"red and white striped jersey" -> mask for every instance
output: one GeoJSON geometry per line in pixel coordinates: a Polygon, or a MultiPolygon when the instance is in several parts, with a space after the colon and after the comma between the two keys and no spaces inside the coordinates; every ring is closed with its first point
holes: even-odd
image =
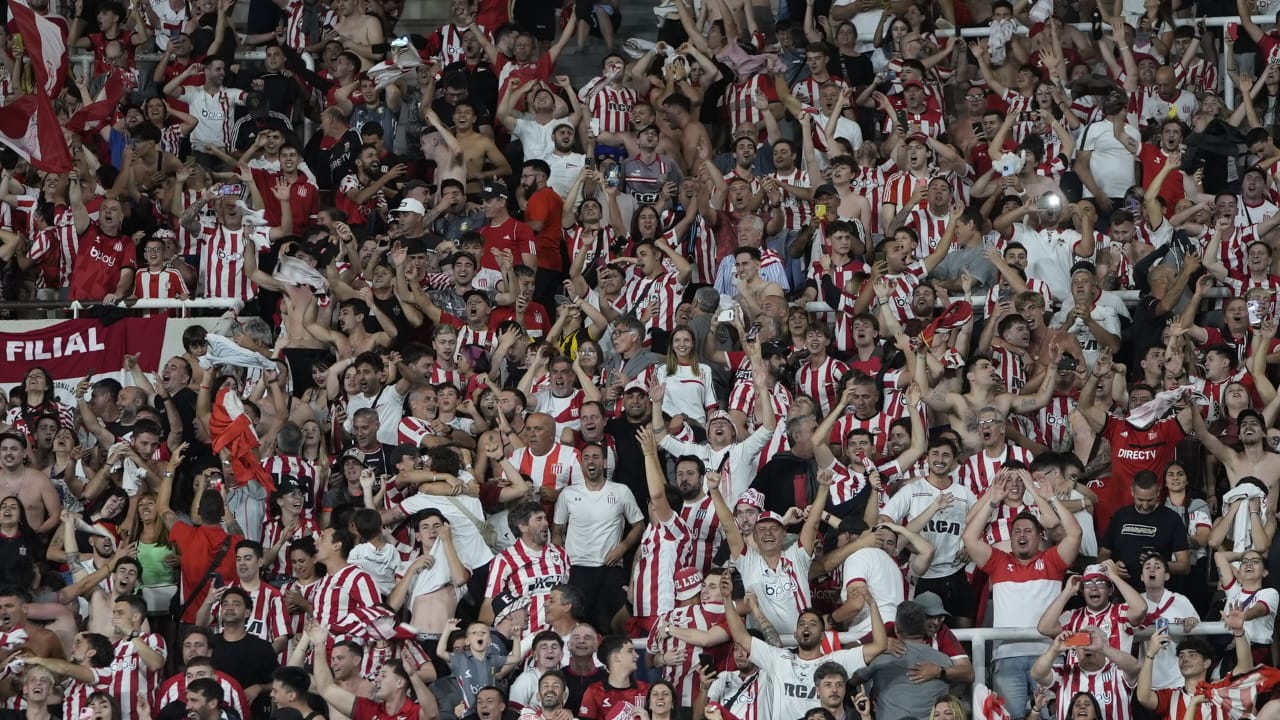
{"type": "Polygon", "coordinates": [[[582,389],[574,389],[570,395],[563,398],[555,396],[549,389],[535,393],[535,400],[536,412],[549,414],[556,422],[555,434],[558,439],[564,429],[577,430],[580,426],[580,412],[585,399],[585,395],[582,389]]]}
{"type": "MultiPolygon", "coordinates": [[[[883,193],[880,200],[881,204],[888,204],[893,206],[895,213],[901,211],[911,199],[918,187],[926,186],[930,179],[927,173],[921,176],[914,175],[904,169],[889,175],[885,181],[883,193]]],[[[873,208],[873,216],[878,215],[877,208],[873,208]]]]}
{"type": "Polygon", "coordinates": [[[859,429],[868,431],[872,436],[877,452],[883,453],[886,449],[892,423],[898,418],[893,413],[882,411],[867,419],[860,419],[851,412],[843,415],[836,420],[828,440],[828,444],[837,444],[844,448],[849,432],[859,429]]]}
{"type": "Polygon", "coordinates": [[[659,617],[650,630],[647,642],[648,653],[659,652],[668,657],[683,652],[685,657],[682,663],[675,665],[663,665],[661,676],[675,687],[677,694],[676,702],[682,706],[692,706],[699,681],[698,668],[698,657],[703,648],[691,645],[673,637],[662,638],[661,629],[668,625],[675,627],[702,630],[708,630],[726,623],[723,613],[712,612],[699,603],[675,608],[659,617]]]}
{"type": "Polygon", "coordinates": [[[511,462],[520,472],[529,476],[535,488],[550,488],[558,491],[571,484],[585,483],[579,452],[575,448],[556,442],[546,455],[538,456],[528,447],[516,448],[511,455],[511,462]]]}
{"type": "Polygon", "coordinates": [[[891,168],[896,167],[891,161],[884,166],[876,167],[860,167],[852,179],[851,188],[854,192],[864,197],[869,203],[871,210],[871,227],[865,229],[871,234],[880,232],[879,224],[880,220],[879,211],[887,196],[888,178],[885,167],[891,168]]]}
{"type": "Polygon", "coordinates": [[[516,543],[502,552],[491,562],[486,598],[492,598],[505,591],[511,591],[516,597],[529,597],[530,633],[536,633],[546,628],[545,601],[553,587],[568,580],[570,559],[562,547],[548,543],[540,549],[533,549],[521,539],[517,539],[516,543]]]}
{"type": "Polygon", "coordinates": [[[1031,111],[1034,106],[1034,95],[1025,95],[1013,88],[1005,88],[1004,92],[998,97],[1007,104],[1007,115],[1015,118],[1012,134],[1012,138],[1015,143],[1021,142],[1032,130],[1034,122],[1031,116],[1031,111]]]}
{"type": "Polygon", "coordinates": [[[916,208],[907,218],[905,226],[916,230],[919,240],[915,257],[920,260],[932,253],[936,248],[943,236],[949,223],[949,213],[945,210],[941,216],[935,215],[926,204],[916,208]]]}
{"type": "Polygon", "coordinates": [[[321,475],[314,462],[300,457],[277,454],[261,461],[262,466],[279,486],[285,476],[291,476],[297,480],[302,487],[304,496],[303,508],[303,516],[309,520],[315,520],[315,509],[319,506],[323,493],[321,475]]]}
{"type": "Polygon", "coordinates": [[[425,437],[434,435],[428,421],[411,416],[404,416],[398,426],[397,431],[397,441],[402,444],[407,443],[414,445],[420,445],[425,437]]]}
{"type": "Polygon", "coordinates": [[[798,390],[809,396],[819,403],[823,416],[830,412],[838,397],[840,381],[848,372],[848,367],[842,362],[827,355],[816,367],[811,359],[802,363],[796,374],[796,382],[798,390]]]}
{"type": "MultiPolygon", "coordinates": [[[[1188,693],[1183,686],[1169,689],[1160,689],[1155,691],[1158,699],[1156,712],[1162,720],[1188,720],[1189,703],[1196,693],[1188,693]]],[[[1231,716],[1226,708],[1220,706],[1214,702],[1201,702],[1199,708],[1199,713],[1195,720],[1230,720],[1231,716]]]]}
{"type": "MultiPolygon", "coordinates": [[[[600,121],[600,131],[607,133],[627,133],[630,127],[630,116],[632,108],[637,100],[637,93],[628,87],[613,88],[604,83],[587,102],[591,117],[600,121]]],[[[592,82],[601,82],[600,78],[592,82]]]]}
{"type": "Polygon", "coordinates": [[[1051,449],[1064,447],[1069,430],[1069,417],[1076,407],[1077,401],[1077,395],[1063,395],[1055,394],[1046,406],[1037,411],[1036,416],[1022,416],[1030,417],[1037,442],[1051,449]]]}
{"type": "Polygon", "coordinates": [[[914,313],[910,306],[915,290],[929,273],[921,260],[914,260],[903,272],[884,276],[891,289],[888,302],[901,323],[914,318],[914,313]]]}
{"type": "MultiPolygon", "coordinates": [[[[303,585],[296,579],[291,580],[281,587],[282,594],[287,596],[291,592],[298,592],[314,607],[318,605],[319,594],[322,584],[323,577],[313,580],[309,585],[303,585]]],[[[290,636],[296,636],[303,631],[307,614],[289,612],[287,604],[286,609],[290,636]]]]}
{"type": "Polygon", "coordinates": [[[608,263],[611,259],[610,249],[617,239],[614,229],[610,226],[591,228],[586,228],[580,224],[565,230],[565,239],[570,258],[575,258],[580,250],[586,247],[584,269],[593,266],[600,267],[608,263]]]}
{"type": "Polygon", "coordinates": [[[230,230],[215,222],[211,225],[205,225],[199,244],[202,297],[235,299],[247,302],[256,296],[257,286],[249,280],[245,267],[244,257],[247,252],[258,252],[259,246],[270,246],[269,236],[266,228],[245,226],[238,230],[230,230]]]}
{"type": "MultiPolygon", "coordinates": [[[[756,389],[752,380],[735,379],[735,383],[730,395],[729,408],[743,412],[750,419],[753,426],[756,424],[755,415],[756,389]]],[[[792,398],[791,392],[783,383],[779,382],[773,386],[770,396],[776,418],[781,419],[786,416],[786,409],[790,406],[792,398]]]]}
{"type": "Polygon", "coordinates": [[[180,273],[176,270],[168,268],[157,271],[153,271],[146,269],[140,269],[135,276],[134,296],[139,299],[176,299],[188,291],[180,273]]]}
{"type": "Polygon", "coordinates": [[[1211,64],[1202,58],[1194,61],[1190,68],[1184,68],[1180,63],[1174,66],[1175,76],[1180,86],[1200,96],[1205,91],[1216,91],[1218,86],[1218,70],[1215,64],[1211,64]]]}
{"type": "Polygon", "coordinates": [[[75,223],[74,214],[69,206],[60,204],[55,207],[53,228],[55,229],[56,239],[60,254],[60,277],[64,287],[69,285],[72,263],[79,249],[79,238],[75,223]]]}
{"type": "MultiPolygon", "coordinates": [[[[109,692],[120,702],[121,710],[120,720],[132,720],[138,717],[138,699],[143,698],[150,700],[159,684],[159,671],[150,671],[139,656],[134,640],[121,640],[115,644],[115,651],[110,673],[109,692]]],[[[159,633],[144,633],[137,638],[163,657],[167,657],[166,643],[159,633]]]]}
{"type": "MultiPolygon", "coordinates": [[[[785,226],[788,231],[797,231],[804,227],[811,219],[813,211],[813,202],[801,200],[785,190],[782,193],[782,210],[784,214],[785,226]]],[[[780,173],[776,172],[772,175],[778,182],[800,188],[811,188],[811,181],[807,173],[797,167],[788,173],[780,173]]]]}
{"type": "MultiPolygon", "coordinates": [[[[942,136],[946,131],[946,117],[937,103],[926,103],[924,111],[918,113],[907,110],[905,98],[893,95],[890,99],[896,110],[901,110],[905,112],[909,125],[914,125],[921,132],[930,137],[935,138],[942,136]]],[[[886,115],[882,128],[883,132],[887,134],[894,132],[897,121],[896,114],[886,115]]]]}
{"type": "Polygon", "coordinates": [[[1130,606],[1126,603],[1109,603],[1107,606],[1095,612],[1083,607],[1064,612],[1059,620],[1065,631],[1082,632],[1087,628],[1093,627],[1098,629],[1107,639],[1109,645],[1126,653],[1130,653],[1136,628],[1130,624],[1127,614],[1130,606]]]}
{"type": "Polygon", "coordinates": [[[1015,506],[1002,502],[993,512],[985,534],[986,541],[991,545],[1012,540],[1012,528],[1014,520],[1023,512],[1029,512],[1037,517],[1041,516],[1037,506],[1022,504],[1015,506]]]}
{"type": "MultiPolygon", "coordinates": [[[[318,541],[320,534],[320,529],[315,519],[303,515],[300,519],[299,526],[285,541],[275,561],[264,569],[269,573],[284,575],[291,575],[292,570],[287,557],[290,543],[304,537],[312,537],[318,541]]],[[[278,516],[268,519],[263,529],[262,542],[264,547],[274,547],[282,538],[284,534],[284,524],[278,516]]]]}
{"type": "Polygon", "coordinates": [[[658,616],[674,608],[675,598],[674,575],[679,568],[691,565],[693,549],[690,530],[681,517],[675,514],[665,523],[649,522],[644,531],[632,567],[633,616],[644,618],[658,616]]]}
{"type": "MultiPolygon", "coordinates": [[[[1107,661],[1102,669],[1092,672],[1084,670],[1077,664],[1070,664],[1053,668],[1058,698],[1070,699],[1080,692],[1090,693],[1097,702],[1102,712],[1101,720],[1131,720],[1132,715],[1130,698],[1134,685],[1114,663],[1107,661]]],[[[1057,720],[1069,720],[1071,716],[1071,703],[1060,701],[1057,705],[1057,720]]]]}
{"type": "Polygon", "coordinates": [[[1027,380],[1025,364],[1020,354],[1002,346],[992,346],[990,351],[992,364],[1000,376],[1004,386],[1009,392],[1019,393],[1025,385],[1027,380]]]}
{"type": "MultiPolygon", "coordinates": [[[[647,324],[647,329],[661,329],[669,332],[675,325],[675,314],[686,286],[680,280],[677,273],[668,271],[653,278],[641,278],[630,281],[623,291],[624,302],[629,312],[640,318],[646,304],[656,303],[656,311],[647,324]]],[[[714,268],[710,277],[714,278],[714,268]]]]}
{"type": "MultiPolygon", "coordinates": [[[[1028,290],[1038,292],[1045,299],[1046,307],[1053,307],[1054,299],[1048,284],[1039,279],[1028,277],[1026,283],[1028,290]]],[[[988,292],[984,312],[986,317],[994,317],[1000,298],[1000,291],[998,287],[993,287],[988,292]]],[[[1012,296],[1010,295],[1004,299],[1008,302],[1012,302],[1012,296]]]]}
{"type": "Polygon", "coordinates": [[[960,470],[960,482],[968,487],[973,494],[980,497],[990,485],[998,471],[1009,461],[1016,460],[1029,467],[1033,459],[1032,454],[1024,448],[1006,442],[1005,447],[998,457],[992,457],[982,450],[966,459],[960,470]]]}
{"type": "MultiPolygon", "coordinates": [[[[186,703],[186,675],[184,671],[172,676],[162,684],[157,693],[153,707],[158,708],[164,708],[174,702],[186,703]]],[[[224,673],[215,670],[215,678],[223,691],[223,701],[227,707],[243,715],[248,709],[248,704],[242,688],[238,682],[224,673]]]]}
{"type": "Polygon", "coordinates": [[[458,330],[458,336],[455,354],[459,353],[464,346],[472,344],[483,346],[489,354],[496,348],[498,340],[498,332],[487,328],[478,331],[470,327],[463,319],[443,311],[441,315],[441,322],[452,326],[458,330]]]}
{"type": "Polygon", "coordinates": [[[1231,273],[1222,284],[1232,290],[1234,296],[1243,296],[1255,288],[1261,288],[1268,291],[1272,299],[1271,314],[1275,313],[1280,304],[1280,276],[1268,272],[1262,278],[1258,278],[1250,273],[1231,273]]]}
{"type": "Polygon", "coordinates": [[[114,677],[117,673],[114,662],[111,666],[103,668],[93,667],[88,668],[95,674],[95,682],[87,684],[73,678],[68,678],[67,685],[63,693],[65,705],[65,718],[80,718],[82,712],[88,708],[88,697],[94,693],[100,691],[112,692],[114,697],[120,698],[113,691],[114,677]]]}
{"type": "MultiPolygon", "coordinates": [[[[463,40],[466,28],[459,28],[455,23],[449,23],[438,28],[429,39],[429,45],[438,46],[437,56],[441,67],[445,67],[455,62],[463,60],[465,55],[463,40]]],[[[477,26],[482,33],[488,34],[487,30],[481,26],[477,26]]]]}
{"type": "Polygon", "coordinates": [[[305,27],[305,11],[306,4],[305,0],[288,0],[288,4],[285,10],[285,42],[289,47],[298,52],[303,52],[308,45],[305,27]]]}
{"type": "Polygon", "coordinates": [[[756,74],[741,82],[737,82],[730,86],[722,97],[727,110],[731,129],[755,125],[763,120],[763,115],[755,106],[755,94],[763,93],[772,100],[776,99],[776,90],[770,76],[763,74],[756,74]]]}
{"type": "Polygon", "coordinates": [[[832,75],[825,81],[819,81],[810,76],[792,86],[791,91],[794,97],[803,104],[816,108],[820,107],[821,97],[821,88],[828,83],[833,83],[842,89],[849,88],[848,84],[841,78],[832,75]]]}
{"type": "MultiPolygon", "coordinates": [[[[374,620],[391,616],[390,611],[381,605],[381,597],[373,577],[357,565],[346,565],[340,569],[332,570],[317,584],[314,612],[316,622],[330,628],[332,642],[350,639],[364,644],[368,638],[368,629],[374,620]]],[[[370,648],[366,647],[365,659],[362,663],[362,673],[367,676],[370,671],[377,668],[376,653],[368,652],[370,648]]]]}
{"type": "Polygon", "coordinates": [[[689,542],[692,559],[690,564],[707,578],[713,565],[713,558],[723,538],[719,519],[710,495],[705,495],[700,500],[693,502],[685,502],[679,513],[690,533],[689,542]]]}
{"type": "MultiPolygon", "coordinates": [[[[185,229],[177,220],[180,215],[171,217],[178,236],[178,251],[180,255],[187,256],[197,255],[199,251],[199,245],[202,232],[192,233],[185,229]]],[[[201,200],[202,191],[190,189],[182,189],[179,201],[181,209],[184,212],[201,200]]],[[[213,217],[206,209],[202,217],[213,217]]]]}
{"type": "MultiPolygon", "coordinates": [[[[243,587],[238,579],[231,584],[243,589],[249,594],[252,604],[251,612],[246,625],[246,632],[270,643],[280,637],[288,637],[290,633],[282,592],[266,582],[260,581],[258,588],[252,590],[243,587]]],[[[211,610],[212,615],[220,629],[220,603],[216,601],[211,610]]],[[[281,655],[286,659],[283,650],[281,655]]]]}
{"type": "Polygon", "coordinates": [[[461,375],[458,371],[445,369],[437,363],[432,366],[430,371],[427,376],[428,384],[437,385],[447,383],[460,388],[464,385],[461,375]]]}

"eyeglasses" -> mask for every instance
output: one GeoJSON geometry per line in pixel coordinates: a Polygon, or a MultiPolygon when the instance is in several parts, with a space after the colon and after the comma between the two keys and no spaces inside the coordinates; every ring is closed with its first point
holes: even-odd
{"type": "Polygon", "coordinates": [[[990,418],[986,419],[981,419],[977,421],[977,425],[980,427],[990,426],[999,424],[1003,424],[1004,421],[994,418],[990,418]]]}
{"type": "Polygon", "coordinates": [[[986,94],[966,94],[966,99],[971,100],[982,100],[986,99],[986,94]]]}
{"type": "Polygon", "coordinates": [[[1090,580],[1082,583],[1082,586],[1088,588],[1104,588],[1110,586],[1110,582],[1105,580],[1090,580]]]}

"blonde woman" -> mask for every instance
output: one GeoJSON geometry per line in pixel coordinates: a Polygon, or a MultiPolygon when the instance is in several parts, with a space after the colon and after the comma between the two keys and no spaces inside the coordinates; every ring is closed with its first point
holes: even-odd
{"type": "Polygon", "coordinates": [[[681,420],[693,426],[695,435],[701,433],[704,437],[708,415],[717,408],[710,365],[700,362],[694,332],[687,326],[681,325],[674,328],[670,334],[666,363],[658,366],[655,375],[655,383],[661,386],[663,396],[662,413],[673,421],[681,420]]]}

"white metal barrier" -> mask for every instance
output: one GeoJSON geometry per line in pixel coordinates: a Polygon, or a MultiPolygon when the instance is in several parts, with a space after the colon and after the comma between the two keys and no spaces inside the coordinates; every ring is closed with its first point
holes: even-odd
{"type": "MultiPolygon", "coordinates": [[[[237,299],[221,298],[197,298],[188,300],[168,299],[147,299],[125,300],[110,306],[130,310],[166,310],[171,309],[183,311],[194,310],[233,310],[238,312],[245,304],[237,299]]],[[[54,309],[67,308],[73,318],[79,318],[81,313],[90,308],[108,306],[104,303],[74,301],[69,303],[23,303],[3,304],[4,307],[20,309],[25,308],[37,309],[33,306],[39,306],[45,309],[54,309]]]]}

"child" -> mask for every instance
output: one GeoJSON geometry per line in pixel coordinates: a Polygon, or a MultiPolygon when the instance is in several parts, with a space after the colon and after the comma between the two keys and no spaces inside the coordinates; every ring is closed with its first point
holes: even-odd
{"type": "Polygon", "coordinates": [[[165,238],[153,235],[145,241],[142,247],[145,269],[139,270],[135,277],[134,296],[139,299],[188,299],[188,293],[181,274],[167,264],[165,238]]]}
{"type": "Polygon", "coordinates": [[[495,637],[488,625],[482,622],[474,622],[468,625],[465,634],[465,646],[462,650],[449,652],[459,627],[457,618],[450,618],[438,642],[436,652],[440,659],[448,662],[453,676],[460,686],[463,695],[462,703],[467,709],[474,705],[476,694],[480,689],[494,684],[496,679],[505,668],[512,668],[519,662],[521,639],[518,630],[513,634],[511,651],[504,656],[502,642],[495,637]]]}
{"type": "MultiPolygon", "coordinates": [[[[360,508],[353,514],[353,522],[361,541],[351,550],[348,560],[351,564],[358,566],[372,576],[383,598],[387,597],[395,586],[398,573],[403,570],[403,563],[395,546],[387,542],[383,534],[383,527],[378,511],[367,508],[360,508]]],[[[372,472],[366,469],[362,474],[372,472]]]]}

